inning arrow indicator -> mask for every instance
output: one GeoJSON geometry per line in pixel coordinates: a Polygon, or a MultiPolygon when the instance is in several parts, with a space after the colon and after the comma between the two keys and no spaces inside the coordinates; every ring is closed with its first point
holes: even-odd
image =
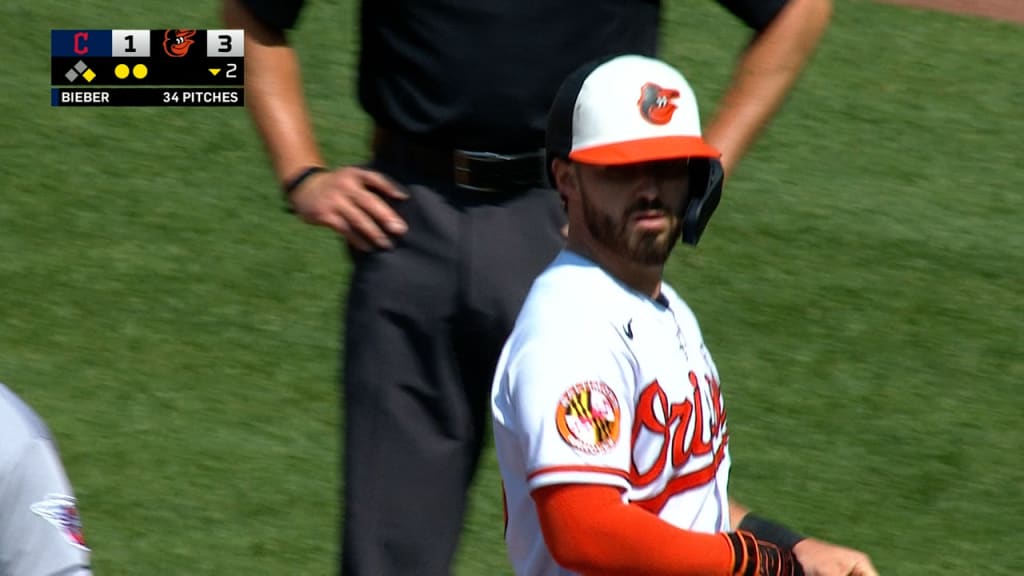
{"type": "Polygon", "coordinates": [[[208,69],[212,75],[216,77],[217,75],[221,70],[220,68],[210,68],[208,69]]]}

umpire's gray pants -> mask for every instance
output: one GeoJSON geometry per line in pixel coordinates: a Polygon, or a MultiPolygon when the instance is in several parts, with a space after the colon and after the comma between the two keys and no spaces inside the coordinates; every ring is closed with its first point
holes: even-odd
{"type": "MultiPolygon", "coordinates": [[[[428,182],[398,157],[377,157],[372,165],[402,184],[410,199],[392,204],[410,227],[393,250],[354,255],[354,269],[348,294],[343,358],[344,478],[341,571],[344,576],[449,575],[463,520],[467,493],[477,465],[490,418],[489,393],[497,358],[533,279],[551,261],[564,243],[560,231],[565,219],[556,191],[535,189],[514,194],[466,193],[449,183],[428,182]]],[[[495,500],[502,498],[499,484],[486,489],[495,500]]],[[[499,520],[492,528],[497,535],[504,529],[499,520]]]]}

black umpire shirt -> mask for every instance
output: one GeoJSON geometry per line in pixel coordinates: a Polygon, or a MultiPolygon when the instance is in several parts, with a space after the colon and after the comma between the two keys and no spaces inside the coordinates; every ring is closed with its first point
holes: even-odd
{"type": "MultiPolygon", "coordinates": [[[[498,152],[518,152],[543,148],[546,114],[558,86],[570,72],[587,61],[619,53],[656,54],[660,5],[659,0],[363,0],[361,8],[358,89],[360,104],[378,125],[439,146],[498,152]]],[[[787,0],[716,0],[756,31],[763,30],[786,4],[787,0]]],[[[303,1],[242,0],[257,18],[276,29],[294,27],[303,1]]]]}

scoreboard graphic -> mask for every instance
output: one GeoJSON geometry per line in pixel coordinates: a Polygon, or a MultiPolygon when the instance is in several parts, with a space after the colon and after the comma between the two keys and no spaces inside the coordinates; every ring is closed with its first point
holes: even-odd
{"type": "Polygon", "coordinates": [[[168,29],[164,30],[51,30],[51,106],[244,106],[244,30],[227,30],[168,29]]]}

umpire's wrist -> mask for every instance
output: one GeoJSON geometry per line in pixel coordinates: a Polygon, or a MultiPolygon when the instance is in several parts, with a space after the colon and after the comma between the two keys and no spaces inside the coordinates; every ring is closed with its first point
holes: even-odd
{"type": "Polygon", "coordinates": [[[739,524],[738,529],[747,531],[754,535],[757,539],[769,542],[787,550],[792,550],[795,545],[806,538],[806,537],[785,526],[748,512],[739,524]]]}
{"type": "Polygon", "coordinates": [[[292,201],[292,196],[304,182],[314,175],[328,171],[326,167],[318,165],[311,165],[304,168],[294,176],[282,184],[282,192],[285,205],[285,210],[290,213],[296,212],[292,201]]]}

